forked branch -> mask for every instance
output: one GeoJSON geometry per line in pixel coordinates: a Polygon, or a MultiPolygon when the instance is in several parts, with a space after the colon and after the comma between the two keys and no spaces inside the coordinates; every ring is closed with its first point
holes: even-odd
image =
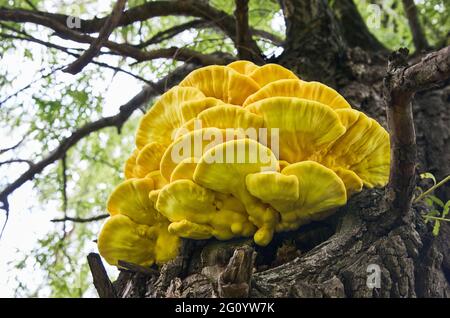
{"type": "Polygon", "coordinates": [[[429,88],[439,82],[450,78],[450,46],[429,54],[419,62],[409,66],[407,60],[408,49],[401,49],[393,53],[389,59],[388,70],[385,80],[385,99],[388,124],[391,140],[391,157],[390,176],[387,194],[388,205],[398,215],[402,217],[408,216],[411,204],[413,190],[415,183],[416,151],[416,142],[411,101],[416,92],[429,88]]]}
{"type": "Polygon", "coordinates": [[[67,67],[63,71],[73,74],[76,74],[82,70],[100,51],[103,44],[109,37],[112,32],[117,25],[119,21],[126,3],[126,0],[118,0],[115,5],[113,9],[111,14],[105,22],[100,31],[98,38],[93,41],[88,49],[76,60],[67,67]]]}

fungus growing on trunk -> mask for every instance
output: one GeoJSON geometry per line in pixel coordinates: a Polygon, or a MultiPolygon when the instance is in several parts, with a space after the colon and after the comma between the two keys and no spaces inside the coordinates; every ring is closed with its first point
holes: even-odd
{"type": "Polygon", "coordinates": [[[248,61],[237,61],[225,66],[209,66],[192,71],[181,83],[164,94],[141,120],[136,137],[136,149],[124,165],[126,180],[115,189],[108,200],[108,209],[112,217],[106,221],[99,238],[99,251],[109,263],[114,264],[121,260],[142,265],[165,262],[177,254],[180,238],[227,240],[236,237],[253,237],[256,244],[264,246],[270,242],[275,232],[296,230],[304,224],[325,218],[347,202],[349,197],[367,187],[382,187],[387,183],[389,172],[389,135],[375,120],[356,110],[335,90],[321,83],[303,81],[290,71],[276,64],[258,66],[248,61]]]}
{"type": "Polygon", "coordinates": [[[111,194],[108,200],[107,205],[108,212],[112,216],[106,222],[103,227],[98,240],[98,246],[100,254],[112,265],[117,265],[119,260],[125,261],[141,265],[151,265],[154,263],[162,263],[167,261],[177,255],[179,244],[179,238],[169,233],[167,228],[169,223],[155,208],[149,197],[149,193],[155,189],[155,184],[151,178],[133,178],[125,181],[118,185],[111,194]]]}

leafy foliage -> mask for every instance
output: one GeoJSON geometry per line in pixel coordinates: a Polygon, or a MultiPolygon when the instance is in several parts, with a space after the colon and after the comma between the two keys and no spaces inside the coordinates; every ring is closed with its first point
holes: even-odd
{"type": "MultiPolygon", "coordinates": [[[[15,150],[0,155],[2,161],[20,157],[38,161],[56,148],[61,140],[86,123],[117,113],[119,104],[107,96],[120,73],[91,63],[79,74],[71,77],[60,69],[74,60],[72,53],[79,53],[88,46],[63,39],[46,28],[27,23],[0,22],[0,97],[0,135],[7,136],[4,147],[25,139],[15,150]],[[13,37],[27,38],[27,36],[69,48],[65,51],[55,47],[50,48],[37,43],[13,37]]],[[[103,214],[105,201],[112,189],[123,177],[122,164],[133,149],[133,134],[141,114],[136,112],[119,133],[114,128],[104,129],[85,138],[67,152],[65,178],[61,162],[50,165],[33,180],[33,193],[25,195],[38,198],[38,202],[32,202],[33,211],[56,211],[59,217],[69,216],[83,218],[103,214]]],[[[17,296],[79,297],[88,294],[91,283],[85,256],[88,251],[95,250],[94,242],[101,222],[84,223],[60,222],[50,225],[50,232],[39,238],[31,251],[17,251],[16,259],[9,264],[12,272],[38,272],[38,284],[32,284],[20,275],[16,276],[17,296]]],[[[0,7],[34,9],[78,16],[87,19],[109,15],[113,1],[98,1],[0,0],[0,7]]],[[[215,27],[187,30],[173,37],[148,46],[147,50],[171,46],[186,47],[203,53],[224,52],[236,54],[232,41],[215,27]]],[[[379,0],[370,2],[382,6],[380,27],[369,26],[372,32],[388,47],[406,46],[412,48],[411,37],[400,0],[379,0]]],[[[192,18],[177,16],[163,16],[116,29],[110,38],[117,42],[135,45],[145,42],[160,32],[192,20],[192,18]]],[[[448,41],[449,20],[450,2],[443,0],[418,1],[420,17],[429,41],[433,46],[448,41]]],[[[182,63],[164,59],[135,63],[118,55],[108,54],[103,50],[95,60],[127,71],[151,81],[158,80],[172,71],[182,63]]],[[[249,18],[251,26],[271,33],[283,40],[285,29],[282,14],[277,0],[251,0],[249,4],[249,18]]],[[[0,189],[12,181],[25,170],[27,164],[16,163],[8,165],[0,165],[0,189]]],[[[449,202],[445,203],[430,195],[425,199],[433,208],[430,216],[445,218],[449,209],[449,202]]],[[[268,57],[279,54],[282,50],[280,43],[275,43],[255,34],[258,45],[268,57]]],[[[209,0],[209,4],[232,15],[234,10],[234,0],[209,0]]],[[[355,0],[364,19],[369,19],[373,13],[368,0],[355,0]]],[[[142,84],[132,77],[123,74],[122,82],[132,83],[138,88],[142,84]]],[[[143,4],[146,0],[128,0],[128,8],[143,4]]],[[[118,95],[132,97],[134,92],[122,91],[118,95]]],[[[440,220],[435,220],[435,233],[439,231],[440,220]]]]}
{"type": "Polygon", "coordinates": [[[424,191],[419,187],[418,189],[420,193],[413,202],[418,202],[423,200],[430,210],[424,217],[426,222],[434,221],[433,231],[432,232],[434,236],[437,236],[439,233],[441,222],[450,222],[450,219],[446,218],[449,213],[450,209],[450,200],[444,203],[441,199],[431,193],[450,180],[450,175],[445,178],[439,182],[436,182],[436,179],[433,174],[428,172],[420,175],[422,179],[431,179],[433,182],[433,186],[428,189],[424,191]]]}
{"type": "MultiPolygon", "coordinates": [[[[391,49],[395,49],[400,46],[407,47],[410,51],[414,51],[411,33],[409,30],[408,23],[401,0],[378,0],[374,1],[362,0],[356,0],[355,2],[362,16],[367,22],[370,31],[384,44],[391,49]]],[[[432,46],[444,46],[449,39],[450,21],[450,16],[445,13],[450,11],[450,2],[443,0],[422,0],[415,1],[419,14],[419,18],[427,39],[432,46]]]]}

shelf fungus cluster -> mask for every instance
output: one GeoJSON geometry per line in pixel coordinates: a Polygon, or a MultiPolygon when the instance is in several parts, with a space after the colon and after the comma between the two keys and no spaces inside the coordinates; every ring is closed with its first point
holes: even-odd
{"type": "Polygon", "coordinates": [[[111,216],[104,225],[98,240],[99,252],[109,263],[117,265],[120,260],[142,265],[166,262],[177,255],[181,238],[226,240],[236,237],[253,237],[256,244],[264,246],[270,242],[275,232],[295,230],[305,223],[325,218],[347,202],[348,197],[364,188],[381,187],[387,183],[389,172],[389,135],[377,122],[351,107],[347,101],[333,89],[321,83],[303,81],[290,71],[274,63],[258,67],[249,61],[238,61],[225,66],[210,66],[194,70],[178,85],[162,95],[141,120],[136,136],[136,149],[125,164],[125,181],[115,189],[108,200],[107,207],[111,216]]]}

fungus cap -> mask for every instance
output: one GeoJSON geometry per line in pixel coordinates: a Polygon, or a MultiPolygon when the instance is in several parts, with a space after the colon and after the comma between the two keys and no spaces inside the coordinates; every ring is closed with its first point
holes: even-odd
{"type": "Polygon", "coordinates": [[[226,142],[212,148],[205,153],[197,165],[194,175],[194,181],[199,184],[207,188],[223,193],[231,194],[240,200],[245,207],[249,216],[249,220],[259,228],[254,237],[256,243],[260,245],[267,245],[271,240],[277,219],[276,212],[262,203],[248,192],[245,186],[245,179],[248,174],[263,171],[279,171],[278,161],[270,149],[251,139],[240,139],[226,142]]]}
{"type": "Polygon", "coordinates": [[[166,180],[170,180],[174,169],[180,162],[186,159],[193,158],[194,163],[198,162],[205,151],[223,142],[226,138],[225,131],[214,127],[210,127],[192,131],[183,135],[175,140],[173,143],[168,146],[163,155],[160,162],[160,169],[161,173],[166,180]]]}
{"type": "MultiPolygon", "coordinates": [[[[239,106],[227,104],[223,104],[206,109],[197,115],[196,119],[202,128],[213,127],[224,129],[240,128],[244,130],[249,129],[257,130],[263,126],[263,118],[239,106]]],[[[189,130],[195,130],[195,122],[191,120],[187,123],[183,127],[189,130]]]]}
{"type": "Polygon", "coordinates": [[[167,181],[161,174],[160,170],[156,170],[149,173],[144,177],[152,180],[154,185],[154,189],[160,189],[168,183],[168,179],[167,181]]]}
{"type": "Polygon", "coordinates": [[[119,214],[125,215],[137,223],[141,224],[152,225],[157,221],[158,213],[154,208],[148,197],[149,192],[154,189],[154,184],[152,179],[145,178],[139,179],[134,178],[132,179],[128,179],[117,186],[110,195],[107,202],[107,209],[111,216],[119,214]]]}
{"type": "Polygon", "coordinates": [[[119,260],[124,261],[143,266],[149,266],[155,263],[163,263],[173,258],[177,255],[180,243],[178,237],[169,233],[167,229],[168,223],[160,223],[150,226],[136,223],[124,215],[118,214],[107,219],[103,226],[98,239],[98,248],[101,255],[109,264],[117,266],[119,260]]]}
{"type": "Polygon", "coordinates": [[[193,180],[193,176],[195,171],[196,165],[197,167],[196,159],[192,157],[184,159],[173,169],[173,170],[170,177],[170,182],[183,179],[193,180]]]}
{"type": "Polygon", "coordinates": [[[208,108],[219,105],[224,103],[223,101],[212,97],[207,97],[202,99],[182,102],[180,105],[183,121],[186,122],[193,118],[195,118],[199,113],[208,108]]]}
{"type": "Polygon", "coordinates": [[[183,124],[183,120],[180,106],[184,101],[188,101],[204,99],[205,95],[198,89],[194,87],[185,87],[175,86],[161,96],[160,98],[142,118],[139,125],[136,135],[136,144],[139,149],[152,142],[156,142],[165,145],[170,144],[173,131],[183,124]]]}
{"type": "Polygon", "coordinates": [[[248,75],[252,73],[255,70],[259,67],[252,62],[244,60],[238,60],[240,61],[235,61],[227,65],[227,66],[244,75],[248,75]]]}
{"type": "MultiPolygon", "coordinates": [[[[256,113],[264,118],[265,127],[270,128],[278,129],[279,143],[279,159],[291,162],[297,162],[308,159],[315,153],[326,147],[345,132],[345,128],[341,123],[336,113],[329,107],[320,103],[304,99],[284,97],[274,97],[261,100],[246,107],[250,111],[256,113]]],[[[273,134],[269,128],[268,134],[272,140],[271,134],[273,134]]]]}
{"type": "Polygon", "coordinates": [[[240,105],[244,102],[247,97],[257,91],[261,87],[251,78],[241,74],[230,67],[224,66],[212,65],[195,70],[185,77],[185,78],[179,85],[183,87],[194,87],[199,89],[206,96],[220,99],[226,103],[240,105]]]}
{"type": "Polygon", "coordinates": [[[136,158],[136,162],[135,173],[137,177],[141,178],[145,177],[149,173],[159,169],[159,164],[166,147],[160,144],[155,142],[151,142],[142,148],[139,152],[136,158]]]}
{"type": "Polygon", "coordinates": [[[275,64],[266,64],[254,70],[249,76],[251,78],[262,87],[272,82],[283,79],[291,79],[300,80],[294,73],[287,69],[279,65],[275,64]]]}
{"type": "Polygon", "coordinates": [[[250,193],[265,202],[270,204],[276,211],[280,212],[281,218],[280,222],[277,226],[277,231],[294,230],[300,226],[313,220],[320,219],[324,216],[323,212],[329,211],[346,203],[346,190],[343,181],[330,169],[314,161],[305,161],[292,164],[283,169],[281,173],[284,177],[275,174],[266,176],[259,174],[249,175],[246,180],[246,186],[250,193]],[[268,178],[272,178],[277,184],[277,186],[272,186],[273,193],[264,190],[268,178]],[[287,188],[297,185],[297,192],[290,190],[286,193],[287,188]]]}
{"type": "Polygon", "coordinates": [[[174,181],[162,189],[159,194],[156,205],[157,209],[172,222],[169,227],[169,232],[185,238],[198,239],[206,239],[213,236],[221,240],[229,239],[233,237],[248,236],[254,233],[255,227],[248,221],[246,213],[242,211],[242,207],[233,200],[201,186],[190,180],[185,179],[174,181]]]}
{"type": "Polygon", "coordinates": [[[299,197],[299,191],[298,178],[292,175],[288,176],[277,172],[257,172],[259,173],[248,174],[246,177],[246,187],[251,194],[266,203],[274,202],[274,200],[289,201],[296,201],[299,197]]]}
{"type": "Polygon", "coordinates": [[[293,97],[315,101],[326,105],[334,109],[351,108],[350,104],[336,91],[332,88],[318,82],[310,82],[294,79],[282,79],[269,83],[253,94],[248,97],[242,106],[245,106],[263,99],[273,97],[293,97]]]}
{"type": "Polygon", "coordinates": [[[318,160],[328,166],[334,168],[342,168],[353,171],[361,179],[365,186],[371,188],[375,186],[380,187],[386,185],[389,177],[390,150],[389,135],[381,125],[361,112],[350,109],[336,111],[340,119],[347,127],[345,133],[336,140],[318,160]]]}
{"type": "Polygon", "coordinates": [[[135,149],[128,159],[126,161],[124,167],[124,174],[126,179],[134,178],[137,177],[136,168],[136,160],[138,153],[139,155],[139,150],[137,149],[135,149]]]}

